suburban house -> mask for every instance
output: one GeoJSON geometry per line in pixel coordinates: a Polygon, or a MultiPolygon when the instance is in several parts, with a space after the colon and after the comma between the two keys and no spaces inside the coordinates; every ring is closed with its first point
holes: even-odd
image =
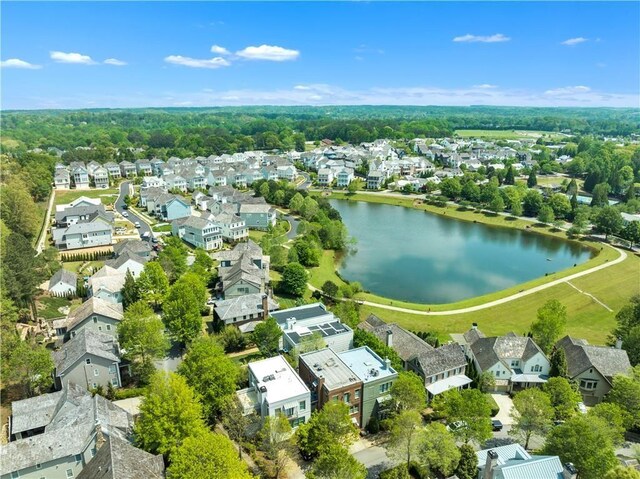
{"type": "Polygon", "coordinates": [[[76,273],[64,269],[60,269],[53,275],[49,281],[48,290],[52,295],[63,296],[76,293],[77,285],[77,277],[76,273]]]}
{"type": "Polygon", "coordinates": [[[122,177],[119,165],[114,162],[108,162],[103,165],[106,168],[109,175],[111,179],[118,179],[122,177]]]}
{"type": "Polygon", "coordinates": [[[478,339],[487,337],[478,329],[477,323],[472,323],[472,328],[462,334],[454,333],[450,335],[454,342],[457,342],[462,348],[467,358],[470,359],[472,355],[470,345],[478,339]]]}
{"type": "Polygon", "coordinates": [[[90,185],[89,177],[87,169],[81,165],[75,165],[77,166],[72,166],[70,174],[73,184],[76,189],[89,189],[90,185]]]}
{"type": "Polygon", "coordinates": [[[105,189],[109,187],[109,175],[107,169],[99,165],[93,172],[91,176],[94,182],[95,188],[101,188],[105,189]]]}
{"type": "Polygon", "coordinates": [[[301,345],[309,338],[314,335],[321,337],[325,345],[337,352],[345,351],[353,347],[353,330],[343,323],[320,302],[278,311],[271,314],[283,331],[281,348],[285,351],[300,350],[301,345]]]}
{"type": "Polygon", "coordinates": [[[244,220],[239,215],[232,213],[222,212],[216,215],[211,215],[209,218],[220,226],[223,240],[230,242],[237,242],[248,238],[248,229],[244,220]]]}
{"type": "Polygon", "coordinates": [[[113,240],[112,236],[113,230],[111,225],[108,225],[101,221],[87,222],[77,223],[67,227],[53,229],[52,234],[55,246],[59,249],[68,250],[87,248],[102,246],[111,246],[113,240]]]}
{"type": "Polygon", "coordinates": [[[460,389],[469,385],[473,381],[464,374],[467,363],[465,355],[461,346],[455,343],[444,345],[438,348],[433,347],[414,334],[393,323],[388,324],[381,319],[374,315],[370,315],[367,320],[359,324],[358,327],[373,334],[382,342],[396,351],[402,360],[404,368],[417,374],[423,381],[430,398],[436,395],[451,389],[460,389]]]}
{"type": "Polygon", "coordinates": [[[496,377],[496,391],[507,391],[534,386],[539,386],[547,381],[550,367],[549,361],[542,351],[530,337],[517,336],[514,332],[500,337],[479,338],[470,345],[471,358],[478,374],[489,371],[496,377]]]}
{"type": "Polygon", "coordinates": [[[380,189],[385,178],[384,174],[379,171],[371,171],[367,176],[367,189],[375,190],[380,189]]]}
{"type": "Polygon", "coordinates": [[[390,360],[381,358],[368,347],[364,346],[339,353],[340,358],[363,384],[361,406],[361,427],[366,427],[372,417],[380,418],[384,404],[390,397],[390,389],[397,378],[399,374],[390,366],[390,360]]]}
{"type": "Polygon", "coordinates": [[[141,198],[142,196],[142,190],[150,188],[160,188],[164,190],[166,187],[166,183],[162,178],[155,176],[146,176],[142,179],[141,190],[141,198]]]}
{"type": "Polygon", "coordinates": [[[165,202],[158,205],[159,207],[159,213],[162,218],[168,221],[172,221],[176,219],[187,217],[192,215],[191,205],[184,199],[175,195],[171,195],[172,197],[165,202]]]}
{"type": "Polygon", "coordinates": [[[113,223],[113,213],[107,213],[102,204],[83,204],[76,206],[70,206],[55,212],[55,221],[58,226],[63,227],[67,227],[77,223],[90,222],[94,221],[97,217],[102,216],[103,220],[108,223],[113,223]]]}
{"type": "Polygon", "coordinates": [[[124,160],[119,163],[119,165],[121,177],[125,178],[129,178],[134,177],[137,175],[136,168],[135,164],[125,160],[124,160]]]}
{"type": "Polygon", "coordinates": [[[309,388],[311,392],[311,402],[312,410],[320,410],[328,401],[344,401],[349,407],[352,420],[357,426],[361,427],[362,421],[362,412],[361,408],[363,383],[345,363],[336,352],[329,348],[319,350],[299,355],[299,363],[298,370],[301,378],[309,388]]]}
{"type": "Polygon", "coordinates": [[[127,270],[131,273],[133,277],[137,279],[140,275],[144,268],[144,266],[149,259],[127,250],[126,250],[113,259],[105,261],[105,267],[113,268],[116,271],[121,274],[126,274],[127,270]]]}
{"type": "Polygon", "coordinates": [[[267,230],[271,226],[275,226],[276,222],[276,211],[271,205],[264,203],[248,204],[240,204],[238,214],[243,221],[245,221],[246,226],[250,229],[267,230]]]}
{"type": "Polygon", "coordinates": [[[57,168],[55,172],[54,179],[55,190],[66,190],[70,189],[71,180],[69,172],[66,168],[57,168]]]}
{"type": "Polygon", "coordinates": [[[560,479],[576,479],[578,470],[569,462],[564,467],[558,456],[532,456],[520,445],[516,443],[484,450],[476,451],[478,462],[478,479],[507,479],[511,478],[560,479]]]}
{"type": "Polygon", "coordinates": [[[284,357],[281,355],[248,364],[248,380],[250,387],[236,392],[246,416],[256,410],[260,417],[275,417],[280,414],[284,415],[289,421],[293,429],[308,421],[311,415],[311,401],[309,389],[284,357]]]}
{"type": "Polygon", "coordinates": [[[152,246],[146,241],[128,239],[119,242],[114,245],[113,248],[115,256],[118,257],[127,253],[141,257],[143,260],[152,258],[151,257],[152,246]]]}
{"type": "Polygon", "coordinates": [[[58,391],[70,383],[77,384],[87,389],[94,389],[99,386],[107,388],[110,383],[115,389],[122,386],[119,369],[120,359],[120,353],[119,346],[114,336],[88,329],[81,329],[75,336],[62,345],[61,349],[52,353],[55,368],[54,373],[55,386],[58,391]]]}
{"type": "Polygon", "coordinates": [[[109,302],[99,298],[91,297],[76,309],[72,311],[66,319],[62,320],[54,321],[54,326],[58,335],[67,338],[76,336],[79,331],[83,329],[89,329],[95,332],[103,332],[115,336],[117,326],[123,317],[123,309],[121,304],[109,302]]]}
{"type": "Polygon", "coordinates": [[[278,303],[265,294],[247,294],[231,299],[223,300],[219,300],[214,303],[214,319],[225,324],[225,326],[234,325],[243,333],[252,332],[256,325],[261,321],[271,312],[276,311],[279,307],[278,303]]]}
{"type": "Polygon", "coordinates": [[[77,477],[103,446],[106,438],[128,441],[133,428],[133,416],[99,395],[93,395],[80,386],[71,383],[64,386],[62,391],[13,402],[10,423],[12,441],[0,447],[0,479],[33,478],[67,479],[77,477]]]}
{"type": "Polygon", "coordinates": [[[223,243],[222,238],[221,229],[216,223],[197,216],[190,216],[177,219],[172,222],[172,234],[177,237],[197,248],[202,248],[207,251],[218,249],[222,247],[223,243]]]}
{"type": "Polygon", "coordinates": [[[556,347],[563,349],[565,353],[569,378],[577,383],[585,405],[592,406],[602,401],[611,388],[613,377],[617,374],[629,374],[631,365],[626,351],[621,349],[621,345],[619,341],[616,347],[590,346],[586,340],[576,339],[566,336],[556,343],[556,347]]]}
{"type": "Polygon", "coordinates": [[[109,266],[105,265],[97,272],[88,279],[88,296],[98,298],[115,303],[122,303],[122,289],[124,285],[126,277],[126,271],[119,271],[109,266]]]}
{"type": "Polygon", "coordinates": [[[246,294],[264,293],[266,285],[269,281],[269,257],[262,254],[262,249],[254,242],[250,240],[238,244],[231,250],[217,252],[216,257],[220,263],[218,270],[220,281],[217,289],[227,300],[246,294]]]}
{"type": "Polygon", "coordinates": [[[346,187],[353,181],[355,177],[353,168],[343,168],[338,171],[336,175],[337,187],[342,187],[342,188],[346,187]]]}
{"type": "Polygon", "coordinates": [[[330,168],[322,168],[318,170],[317,182],[321,186],[330,186],[334,179],[333,172],[330,168]]]}
{"type": "Polygon", "coordinates": [[[294,181],[297,175],[297,171],[294,165],[281,165],[276,168],[277,169],[278,179],[283,180],[290,181],[290,182],[294,181]]]}
{"type": "Polygon", "coordinates": [[[151,176],[153,172],[151,163],[147,160],[140,159],[135,161],[136,173],[140,176],[151,176]]]}

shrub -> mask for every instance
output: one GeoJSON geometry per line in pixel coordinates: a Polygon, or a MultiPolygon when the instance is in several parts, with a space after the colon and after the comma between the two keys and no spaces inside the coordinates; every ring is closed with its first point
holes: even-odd
{"type": "Polygon", "coordinates": [[[126,389],[119,389],[115,390],[115,400],[119,400],[131,398],[144,395],[146,388],[130,388],[126,389]]]}
{"type": "Polygon", "coordinates": [[[379,420],[375,417],[372,417],[369,421],[366,428],[369,433],[373,434],[377,434],[380,430],[380,424],[379,420]]]}
{"type": "Polygon", "coordinates": [[[498,413],[500,409],[497,403],[493,397],[489,394],[486,394],[485,396],[489,405],[491,408],[491,417],[495,417],[498,413]]]}

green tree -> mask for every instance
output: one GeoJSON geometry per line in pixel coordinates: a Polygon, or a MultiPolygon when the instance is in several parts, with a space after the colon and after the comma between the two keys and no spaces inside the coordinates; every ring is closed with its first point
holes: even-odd
{"type": "Polygon", "coordinates": [[[496,385],[495,376],[489,371],[485,371],[478,377],[478,388],[481,392],[486,393],[494,390],[496,385]]]}
{"type": "Polygon", "coordinates": [[[252,337],[253,341],[260,351],[263,356],[268,357],[275,356],[278,352],[280,339],[283,333],[274,317],[270,317],[259,323],[255,328],[252,337]]]}
{"type": "Polygon", "coordinates": [[[616,235],[623,227],[623,221],[620,212],[615,208],[611,206],[606,206],[597,213],[594,219],[594,224],[598,232],[605,234],[605,241],[610,234],[616,235]]]}
{"type": "Polygon", "coordinates": [[[279,413],[276,417],[270,416],[265,417],[260,433],[262,448],[273,467],[273,472],[272,477],[278,479],[281,473],[284,469],[288,460],[288,454],[292,449],[292,443],[291,438],[292,428],[286,417],[279,413]]]}
{"type": "Polygon", "coordinates": [[[616,315],[617,325],[609,339],[609,344],[613,346],[618,338],[622,341],[622,347],[626,350],[632,365],[640,364],[640,295],[633,295],[628,303],[624,305],[616,315]]]}
{"type": "Polygon", "coordinates": [[[250,479],[254,477],[248,472],[246,463],[235,456],[234,444],[225,436],[208,431],[203,431],[202,433],[184,438],[181,445],[175,449],[170,465],[167,469],[167,479],[199,479],[203,478],[214,479],[250,479]]]}
{"type": "Polygon", "coordinates": [[[186,249],[181,240],[177,237],[167,237],[165,241],[165,246],[159,254],[158,259],[163,269],[166,273],[168,278],[171,283],[175,282],[180,276],[186,272],[187,268],[187,258],[188,254],[186,249]]]}
{"type": "Polygon", "coordinates": [[[612,469],[607,472],[603,479],[640,479],[640,472],[632,467],[627,467],[619,465],[612,469]]]}
{"type": "Polygon", "coordinates": [[[205,302],[201,300],[201,294],[197,290],[197,285],[190,281],[179,281],[170,287],[169,291],[163,303],[163,320],[167,328],[174,337],[182,343],[187,344],[202,334],[202,324],[201,309],[205,302]]]}
{"type": "Polygon", "coordinates": [[[347,190],[350,195],[352,195],[356,193],[358,189],[358,185],[356,181],[354,180],[350,182],[347,187],[347,190]]]}
{"type": "Polygon", "coordinates": [[[323,284],[322,289],[323,293],[333,298],[337,297],[339,290],[338,286],[336,284],[329,280],[328,280],[323,284]]]}
{"type": "MultiPolygon", "coordinates": [[[[23,340],[11,341],[11,335],[9,341],[5,342],[6,335],[3,333],[3,349],[12,344],[12,350],[3,352],[3,359],[7,357],[7,362],[2,366],[4,382],[20,385],[22,392],[25,397],[31,397],[37,394],[41,394],[51,387],[53,383],[52,373],[54,368],[54,364],[51,357],[50,351],[43,346],[34,344],[27,340],[23,340]]],[[[14,334],[15,329],[9,334],[14,334]]]]}
{"type": "Polygon", "coordinates": [[[515,183],[515,175],[513,165],[509,165],[509,166],[506,173],[504,183],[506,185],[514,185],[515,183]]]}
{"type": "Polygon", "coordinates": [[[140,295],[139,288],[136,281],[131,272],[127,269],[125,276],[124,284],[122,290],[122,304],[125,311],[128,307],[128,306],[136,302],[140,299],[140,295]]]}
{"type": "Polygon", "coordinates": [[[308,352],[315,351],[325,348],[327,345],[321,333],[316,331],[311,334],[304,336],[300,341],[298,349],[299,354],[303,354],[308,352]]]}
{"type": "Polygon", "coordinates": [[[37,209],[34,201],[30,195],[27,186],[22,179],[16,176],[12,176],[2,186],[2,194],[0,198],[0,215],[5,224],[15,233],[20,234],[29,239],[33,238],[36,235],[39,228],[39,221],[37,215],[37,209]]]}
{"type": "Polygon", "coordinates": [[[202,337],[192,342],[183,361],[178,368],[178,373],[185,377],[188,383],[199,395],[203,400],[204,415],[212,424],[223,410],[226,403],[234,398],[236,388],[240,375],[239,367],[225,353],[221,345],[212,337],[202,337]]]}
{"type": "MultiPolygon", "coordinates": [[[[167,458],[173,459],[173,453],[183,442],[187,437],[194,436],[205,432],[206,427],[202,419],[202,408],[195,393],[188,385],[185,379],[181,375],[159,371],[153,375],[140,406],[140,415],[134,427],[135,445],[153,454],[162,454],[167,458]]],[[[176,459],[181,455],[177,454],[176,459]]]]}
{"type": "Polygon", "coordinates": [[[238,448],[238,458],[242,458],[242,440],[246,437],[248,428],[255,418],[255,414],[251,415],[245,415],[244,410],[237,397],[235,397],[225,403],[222,415],[222,423],[230,439],[236,443],[238,448]]]}
{"type": "Polygon", "coordinates": [[[476,479],[478,469],[477,467],[478,461],[473,447],[467,444],[462,444],[459,449],[460,451],[460,458],[455,473],[459,479],[476,479]]]}
{"type": "Polygon", "coordinates": [[[626,376],[621,374],[614,376],[612,387],[606,398],[607,402],[616,404],[624,411],[628,414],[631,419],[631,427],[640,427],[640,366],[635,366],[632,371],[630,376],[626,376]]]}
{"type": "Polygon", "coordinates": [[[610,191],[610,187],[606,182],[597,184],[593,189],[592,194],[592,199],[590,205],[592,207],[604,207],[609,205],[608,200],[608,195],[610,191]]]}
{"type": "Polygon", "coordinates": [[[451,390],[437,396],[433,408],[443,412],[450,422],[462,421],[467,426],[457,429],[453,434],[460,440],[466,443],[472,440],[482,443],[491,437],[491,408],[484,394],[480,391],[476,389],[466,389],[462,391],[451,390]]]}
{"type": "Polygon", "coordinates": [[[355,459],[344,446],[337,444],[327,444],[321,451],[319,456],[314,462],[311,469],[305,476],[310,479],[364,479],[368,476],[366,467],[355,459]]]}
{"type": "Polygon", "coordinates": [[[547,438],[544,450],[547,455],[558,455],[563,463],[572,462],[578,470],[581,478],[588,479],[600,479],[612,468],[617,464],[614,450],[609,433],[607,424],[600,419],[583,415],[576,415],[565,423],[552,429],[547,438]]]}
{"type": "Polygon", "coordinates": [[[147,301],[154,304],[156,308],[160,305],[169,288],[168,278],[161,265],[158,261],[148,261],[145,265],[137,281],[141,297],[147,301]]]}
{"type": "Polygon", "coordinates": [[[403,411],[390,420],[389,434],[389,449],[392,455],[404,461],[408,472],[412,458],[417,452],[418,446],[418,441],[422,428],[422,418],[419,412],[415,410],[410,409],[403,411]]]}
{"type": "Polygon", "coordinates": [[[296,213],[300,213],[303,206],[304,200],[304,198],[298,191],[290,200],[288,205],[290,210],[296,213]]]}
{"type": "Polygon", "coordinates": [[[535,388],[531,388],[518,392],[513,399],[514,409],[510,412],[514,422],[509,434],[524,442],[525,449],[528,449],[530,438],[535,434],[543,437],[551,426],[551,423],[554,413],[549,396],[544,392],[535,388]]]}
{"type": "Polygon", "coordinates": [[[418,440],[417,452],[417,461],[426,468],[433,474],[439,477],[448,477],[453,474],[460,461],[461,453],[456,445],[454,437],[446,428],[443,424],[436,422],[432,422],[422,431],[418,440]]]}
{"type": "Polygon", "coordinates": [[[393,404],[393,409],[397,412],[401,412],[407,410],[413,410],[420,411],[425,408],[427,399],[426,392],[423,380],[413,372],[401,371],[398,376],[397,380],[393,384],[391,388],[390,393],[393,404]]]}
{"type": "Polygon", "coordinates": [[[344,447],[348,447],[358,438],[358,428],[352,423],[348,405],[344,402],[330,401],[324,405],[322,409],[313,413],[310,420],[306,423],[299,426],[296,432],[297,444],[301,451],[312,456],[317,457],[325,445],[330,444],[338,444],[344,447]]]}
{"type": "Polygon", "coordinates": [[[503,211],[505,207],[504,202],[501,195],[498,193],[496,193],[491,200],[491,201],[489,205],[489,210],[497,214],[498,213],[503,211]]]}
{"type": "Polygon", "coordinates": [[[568,378],[568,368],[566,359],[566,355],[564,349],[560,348],[554,347],[551,354],[550,359],[550,377],[559,377],[568,378]]]}
{"type": "Polygon", "coordinates": [[[555,217],[552,207],[546,204],[543,204],[540,209],[538,213],[537,219],[542,223],[549,224],[554,223],[555,217]]]}
{"type": "Polygon", "coordinates": [[[452,200],[459,197],[462,191],[462,187],[460,181],[457,177],[452,178],[445,178],[440,184],[440,190],[442,195],[447,197],[452,200]]]}
{"type": "Polygon", "coordinates": [[[514,216],[522,216],[523,212],[523,208],[522,203],[518,202],[511,205],[511,214],[514,216]]]}
{"type": "Polygon", "coordinates": [[[552,350],[555,343],[563,333],[566,326],[567,318],[567,308],[558,301],[559,300],[548,300],[537,312],[537,320],[531,324],[531,331],[533,339],[545,354],[549,354],[552,350]]]}
{"type": "Polygon", "coordinates": [[[153,360],[163,358],[170,344],[164,333],[164,326],[161,320],[145,302],[139,301],[130,305],[124,314],[123,320],[118,326],[118,340],[121,347],[124,352],[123,356],[132,362],[134,374],[140,378],[141,382],[146,384],[154,370],[153,360]]]}
{"type": "Polygon", "coordinates": [[[2,259],[2,273],[1,278],[2,292],[19,306],[24,307],[30,305],[37,291],[37,287],[45,278],[43,271],[43,261],[42,256],[37,256],[29,240],[21,234],[13,232],[6,239],[5,250],[2,259]]]}
{"type": "Polygon", "coordinates": [[[537,178],[535,169],[532,169],[528,177],[527,182],[527,186],[528,188],[532,188],[536,186],[537,184],[537,178]]]}
{"type": "Polygon", "coordinates": [[[629,414],[616,404],[603,402],[598,404],[590,409],[588,412],[588,416],[600,418],[603,422],[609,425],[608,431],[610,434],[612,443],[616,446],[618,446],[624,442],[624,436],[625,432],[632,423],[632,419],[629,414]]]}
{"type": "Polygon", "coordinates": [[[293,296],[302,297],[307,289],[307,283],[308,273],[302,265],[298,263],[289,263],[284,267],[280,283],[280,287],[282,291],[293,296]]]}
{"type": "Polygon", "coordinates": [[[556,193],[551,196],[548,201],[549,206],[552,208],[555,217],[564,219],[568,217],[572,210],[573,209],[570,201],[565,194],[560,193],[556,193]]]}
{"type": "Polygon", "coordinates": [[[622,237],[632,243],[632,245],[636,244],[640,244],[640,221],[629,221],[624,227],[620,233],[622,237]]]}
{"type": "Polygon", "coordinates": [[[308,197],[304,198],[300,212],[305,219],[310,220],[315,217],[319,210],[319,206],[315,199],[310,196],[306,196],[308,197]]]}
{"type": "Polygon", "coordinates": [[[533,217],[537,216],[543,204],[543,200],[542,196],[538,191],[534,190],[528,190],[525,194],[523,200],[523,211],[526,216],[533,217]]]}
{"type": "Polygon", "coordinates": [[[576,387],[576,386],[563,377],[551,377],[543,386],[543,390],[549,397],[551,405],[554,410],[554,418],[557,420],[566,420],[575,414],[577,404],[581,401],[581,396],[576,387]]]}
{"type": "Polygon", "coordinates": [[[261,184],[258,191],[260,195],[266,199],[269,196],[270,192],[269,184],[266,182],[265,182],[261,184]]]}

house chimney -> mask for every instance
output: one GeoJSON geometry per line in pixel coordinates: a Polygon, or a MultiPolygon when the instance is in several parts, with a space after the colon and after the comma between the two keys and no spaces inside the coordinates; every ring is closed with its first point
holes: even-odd
{"type": "Polygon", "coordinates": [[[478,324],[474,322],[473,324],[472,322],[472,326],[471,329],[476,330],[478,329],[478,324]]]}
{"type": "Polygon", "coordinates": [[[386,370],[389,370],[391,367],[391,363],[390,359],[386,358],[384,360],[384,366],[386,370]]]}
{"type": "Polygon", "coordinates": [[[393,333],[391,329],[387,330],[386,343],[387,346],[391,348],[392,346],[393,348],[393,333]]]}
{"type": "Polygon", "coordinates": [[[618,337],[619,338],[616,338],[615,348],[618,349],[622,349],[622,339],[618,337]]]}
{"type": "Polygon", "coordinates": [[[563,479],[576,479],[577,477],[577,470],[575,467],[572,463],[565,463],[564,466],[562,474],[563,474],[563,479]]]}
{"type": "Polygon", "coordinates": [[[265,320],[268,318],[269,312],[268,302],[268,298],[267,294],[263,294],[265,295],[262,295],[262,304],[263,316],[263,320],[265,320]]]}
{"type": "Polygon", "coordinates": [[[286,329],[288,330],[292,329],[294,324],[295,324],[295,318],[287,318],[286,321],[286,329]]]}
{"type": "Polygon", "coordinates": [[[498,454],[493,450],[489,450],[487,453],[484,471],[483,479],[494,479],[494,470],[497,465],[498,458],[498,454]]]}

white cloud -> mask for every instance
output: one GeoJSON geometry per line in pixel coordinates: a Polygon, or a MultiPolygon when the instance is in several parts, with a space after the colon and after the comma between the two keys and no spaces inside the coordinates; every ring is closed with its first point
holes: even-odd
{"type": "Polygon", "coordinates": [[[278,62],[295,60],[299,57],[300,53],[298,50],[287,49],[282,47],[263,44],[260,46],[249,46],[242,50],[236,52],[237,56],[250,60],[259,60],[276,61],[278,62]]]}
{"type": "Polygon", "coordinates": [[[592,90],[588,87],[579,85],[577,86],[571,86],[553,89],[545,91],[545,95],[558,96],[568,95],[572,95],[590,92],[592,90]]]}
{"type": "Polygon", "coordinates": [[[231,53],[227,49],[218,45],[212,45],[210,49],[211,52],[220,55],[228,55],[231,53]]]}
{"type": "Polygon", "coordinates": [[[472,43],[476,42],[487,43],[491,43],[506,42],[511,40],[511,38],[499,33],[492,35],[488,36],[484,36],[468,34],[462,36],[458,36],[453,38],[453,42],[463,42],[472,43]]]}
{"type": "Polygon", "coordinates": [[[574,46],[588,41],[588,39],[583,37],[577,37],[575,38],[570,38],[560,43],[563,45],[570,46],[574,46]]]}
{"type": "Polygon", "coordinates": [[[72,52],[67,53],[58,51],[50,51],[50,58],[59,63],[78,64],[84,64],[89,65],[97,63],[93,61],[90,56],[72,52]]]}
{"type": "Polygon", "coordinates": [[[217,69],[218,68],[229,66],[232,63],[221,57],[215,57],[211,59],[197,59],[176,55],[171,55],[164,58],[165,62],[172,64],[195,68],[217,69]]]}
{"type": "Polygon", "coordinates": [[[104,59],[104,63],[109,65],[118,66],[123,66],[127,65],[127,62],[113,58],[109,58],[105,60],[104,59]]]}
{"type": "Polygon", "coordinates": [[[3,68],[30,69],[38,69],[42,68],[40,65],[36,65],[17,58],[11,58],[13,59],[8,59],[4,61],[0,61],[0,67],[3,68]]]}
{"type": "Polygon", "coordinates": [[[477,85],[473,85],[473,88],[480,89],[492,89],[497,88],[497,85],[489,84],[481,84],[477,85]]]}
{"type": "Polygon", "coordinates": [[[312,89],[312,87],[305,85],[296,85],[295,87],[294,85],[294,90],[296,90],[307,91],[312,89]]]}

